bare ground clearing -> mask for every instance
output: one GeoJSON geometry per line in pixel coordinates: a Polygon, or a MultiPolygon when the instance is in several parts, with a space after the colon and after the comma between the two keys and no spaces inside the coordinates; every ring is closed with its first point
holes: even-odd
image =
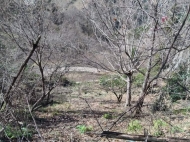
{"type": "MultiPolygon", "coordinates": [[[[99,74],[89,73],[72,73],[67,76],[74,81],[81,82],[73,87],[58,87],[54,98],[55,102],[53,105],[49,106],[38,111],[35,115],[38,126],[42,135],[46,141],[50,142],[54,141],[67,142],[91,142],[95,141],[98,142],[109,141],[105,138],[101,138],[94,135],[89,134],[81,133],[77,126],[81,125],[91,128],[90,133],[101,133],[102,131],[100,127],[97,122],[97,119],[104,131],[109,129],[118,118],[126,109],[124,105],[125,96],[121,103],[117,103],[115,96],[110,92],[106,92],[100,88],[97,81],[100,76],[99,74]],[[106,120],[105,114],[110,114],[111,118],[106,120]],[[86,98],[88,104],[84,101],[79,97],[86,98]],[[96,83],[91,81],[96,80],[96,83]],[[91,110],[88,105],[89,103],[91,110]]],[[[154,114],[150,112],[151,108],[150,105],[143,108],[143,113],[141,116],[133,118],[133,116],[128,113],[111,129],[113,131],[121,132],[131,134],[143,134],[144,129],[148,130],[149,134],[156,135],[157,129],[156,131],[153,125],[155,119],[156,120],[162,119],[168,124],[162,127],[158,130],[162,133],[161,136],[172,136],[186,138],[190,138],[190,121],[189,117],[190,115],[189,111],[175,111],[184,108],[183,101],[179,103],[173,104],[170,111],[158,112],[154,114]],[[129,124],[132,120],[139,120],[140,124],[142,125],[142,129],[133,132],[128,130],[129,124]]],[[[152,94],[146,97],[145,104],[153,104],[153,100],[157,98],[158,94],[152,94]]],[[[139,95],[135,94],[133,96],[133,105],[137,100],[139,95]]],[[[37,133],[32,141],[40,141],[37,133]]],[[[124,142],[124,140],[119,140],[109,139],[110,141],[115,142],[124,142]]]]}

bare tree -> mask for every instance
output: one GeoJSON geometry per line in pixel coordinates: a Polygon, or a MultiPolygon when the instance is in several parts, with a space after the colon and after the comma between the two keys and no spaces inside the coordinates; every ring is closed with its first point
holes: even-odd
{"type": "MultiPolygon", "coordinates": [[[[157,1],[151,6],[154,8],[152,8],[154,12],[152,17],[153,21],[153,25],[152,40],[151,47],[149,51],[149,56],[146,74],[142,88],[141,94],[139,100],[137,104],[137,112],[138,114],[141,110],[144,100],[145,96],[147,95],[153,81],[159,78],[165,77],[169,74],[167,73],[162,73],[162,72],[173,59],[176,55],[176,54],[185,50],[189,47],[189,46],[186,41],[189,41],[189,31],[187,30],[190,24],[188,19],[190,12],[190,3],[186,3],[186,1],[180,2],[182,1],[176,1],[172,6],[172,1],[168,1],[163,5],[162,1],[157,1]],[[157,68],[156,72],[152,75],[153,69],[156,65],[158,67],[157,68]],[[167,7],[168,9],[171,13],[167,13],[164,11],[167,7]],[[159,59],[157,59],[158,57],[157,57],[159,53],[159,59]],[[180,11],[175,11],[178,9],[180,11]],[[161,15],[163,17],[158,17],[161,15]]],[[[171,68],[177,64],[173,64],[171,68]]],[[[139,6],[142,8],[139,1],[139,6]]]]}
{"type": "Polygon", "coordinates": [[[139,111],[143,104],[145,96],[148,94],[154,80],[165,77],[168,73],[162,71],[171,65],[170,70],[174,65],[170,64],[176,54],[187,49],[189,45],[187,41],[189,41],[189,18],[188,20],[189,12],[189,2],[185,1],[148,1],[150,0],[142,1],[137,0],[135,1],[125,1],[103,0],[100,1],[92,0],[88,6],[84,5],[87,11],[87,16],[93,25],[95,35],[103,50],[98,54],[92,51],[90,55],[94,55],[96,59],[88,58],[88,59],[104,68],[116,73],[127,75],[127,80],[126,105],[130,105],[132,82],[134,73],[138,72],[144,75],[144,81],[140,95],[139,101],[136,105],[139,111]]]}
{"type": "MultiPolygon", "coordinates": [[[[0,99],[1,99],[1,118],[0,123],[4,124],[9,123],[9,119],[14,119],[16,125],[21,126],[16,122],[21,121],[25,121],[25,115],[20,114],[22,111],[27,110],[31,113],[31,112],[49,104],[53,102],[53,90],[56,86],[61,85],[63,77],[73,63],[74,61],[73,55],[74,56],[78,54],[73,51],[69,41],[67,42],[65,38],[67,33],[62,32],[64,26],[57,27],[56,23],[51,18],[53,10],[48,10],[46,2],[39,0],[32,3],[27,3],[24,1],[11,0],[9,1],[3,1],[3,5],[0,7],[4,14],[1,18],[0,23],[0,32],[2,39],[1,44],[3,47],[1,53],[5,55],[1,61],[3,69],[1,73],[2,80],[1,84],[2,88],[0,99]],[[3,117],[10,113],[9,117],[3,117]],[[60,27],[60,30],[56,29],[60,27]]],[[[63,20],[62,17],[58,20],[63,20]]],[[[54,6],[50,7],[53,9],[54,6]]]]}
{"type": "MultiPolygon", "coordinates": [[[[142,40],[145,35],[145,33],[148,29],[150,25],[147,25],[148,17],[147,13],[140,11],[136,9],[133,3],[129,1],[92,1],[90,5],[85,8],[89,10],[87,16],[91,22],[92,22],[96,38],[100,43],[102,50],[99,55],[95,54],[96,58],[94,61],[104,68],[113,72],[115,72],[121,76],[127,83],[126,90],[127,90],[126,95],[126,106],[131,106],[131,93],[133,76],[134,72],[139,72],[144,75],[144,72],[140,69],[147,57],[145,56],[147,52],[144,51],[146,43],[142,40]],[[97,58],[101,59],[97,63],[97,58]],[[124,74],[128,78],[123,77],[124,74]]],[[[93,59],[88,58],[92,61],[93,59]]],[[[93,51],[90,52],[93,54],[93,51]]]]}

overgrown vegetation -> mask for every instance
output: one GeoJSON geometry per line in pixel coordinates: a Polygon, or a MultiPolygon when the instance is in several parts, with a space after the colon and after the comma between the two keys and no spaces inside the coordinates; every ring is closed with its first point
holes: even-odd
{"type": "Polygon", "coordinates": [[[32,137],[34,132],[33,129],[26,127],[22,126],[19,128],[9,125],[8,124],[5,128],[4,132],[6,137],[9,137],[7,138],[11,140],[14,139],[25,139],[25,140],[33,138],[32,137]]]}
{"type": "Polygon", "coordinates": [[[166,90],[167,92],[171,98],[172,102],[176,102],[176,101],[181,99],[184,100],[189,98],[189,83],[188,85],[190,75],[188,71],[186,66],[180,66],[179,70],[177,72],[173,73],[169,79],[167,79],[167,84],[165,88],[165,92],[166,90]]]}

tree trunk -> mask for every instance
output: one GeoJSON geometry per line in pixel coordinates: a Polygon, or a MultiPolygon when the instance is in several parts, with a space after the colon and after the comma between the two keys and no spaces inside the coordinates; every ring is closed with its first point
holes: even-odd
{"type": "Polygon", "coordinates": [[[136,106],[136,110],[135,114],[140,114],[142,110],[141,109],[143,105],[145,97],[148,93],[149,87],[150,89],[150,84],[149,79],[150,81],[150,76],[152,61],[152,53],[153,49],[152,51],[151,49],[150,54],[151,55],[148,62],[147,72],[146,73],[142,87],[141,93],[140,94],[140,98],[139,98],[137,103],[136,106]]]}
{"type": "MultiPolygon", "coordinates": [[[[158,25],[158,21],[152,21],[156,23],[155,24],[153,33],[152,46],[149,51],[149,57],[147,67],[147,69],[144,80],[142,87],[142,91],[141,92],[140,97],[136,105],[136,110],[135,115],[141,113],[142,109],[141,111],[144,101],[145,97],[147,94],[148,88],[149,90],[150,82],[150,74],[153,67],[152,64],[153,60],[153,56],[155,44],[156,34],[156,30],[158,25]]],[[[154,10],[154,16],[157,17],[157,5],[154,10]]]]}
{"type": "Polygon", "coordinates": [[[133,73],[127,75],[127,85],[126,98],[126,105],[124,106],[131,106],[131,95],[132,81],[132,74],[133,73]]]}

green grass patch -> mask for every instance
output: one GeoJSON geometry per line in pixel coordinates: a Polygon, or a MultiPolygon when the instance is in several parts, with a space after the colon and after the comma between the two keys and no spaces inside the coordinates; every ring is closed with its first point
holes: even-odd
{"type": "Polygon", "coordinates": [[[176,126],[175,126],[173,126],[170,131],[172,132],[170,133],[181,133],[185,131],[180,127],[176,126]]]}
{"type": "Polygon", "coordinates": [[[154,120],[153,123],[154,132],[154,136],[157,136],[158,137],[163,135],[164,133],[163,134],[163,129],[169,125],[164,121],[161,119],[156,119],[158,120],[154,120]]]}
{"type": "Polygon", "coordinates": [[[92,126],[80,125],[79,124],[76,128],[78,129],[80,133],[85,133],[93,130],[92,126]]]}
{"type": "Polygon", "coordinates": [[[178,109],[173,111],[173,113],[177,115],[178,114],[184,114],[185,115],[190,112],[190,108],[184,108],[182,109],[178,109]]]}
{"type": "Polygon", "coordinates": [[[25,127],[21,127],[20,129],[16,127],[14,127],[10,125],[8,125],[7,127],[6,125],[4,132],[6,137],[8,137],[10,139],[16,139],[22,137],[31,138],[34,132],[32,129],[25,127]]]}
{"type": "Polygon", "coordinates": [[[107,113],[103,115],[103,118],[108,119],[112,119],[113,118],[112,114],[108,113],[107,113]]]}
{"type": "Polygon", "coordinates": [[[131,120],[129,124],[128,125],[127,131],[132,132],[137,132],[141,131],[143,127],[142,126],[139,120],[131,120]]]}

